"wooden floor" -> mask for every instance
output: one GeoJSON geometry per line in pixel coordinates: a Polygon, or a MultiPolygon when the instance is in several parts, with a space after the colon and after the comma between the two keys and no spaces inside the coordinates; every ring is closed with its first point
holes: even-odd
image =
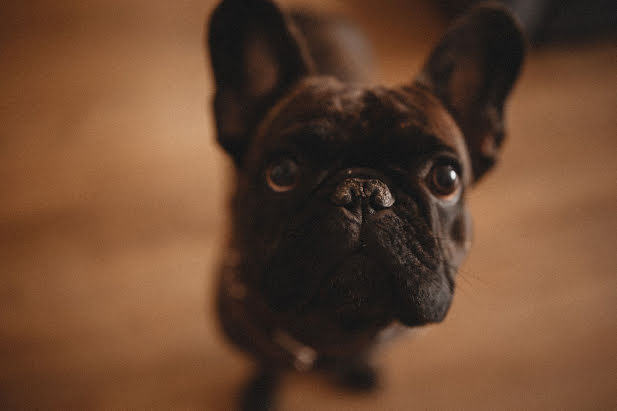
{"type": "MultiPolygon", "coordinates": [[[[211,315],[211,284],[225,234],[229,164],[214,143],[208,99],[213,89],[202,43],[204,18],[214,4],[206,0],[174,2],[135,0],[111,3],[103,0],[46,2],[41,0],[0,5],[0,372],[0,408],[189,408],[231,410],[238,385],[249,372],[248,362],[222,341],[211,315]]],[[[287,410],[530,409],[614,409],[617,405],[617,168],[617,66],[613,41],[593,44],[563,45],[533,51],[512,100],[509,113],[510,135],[500,168],[470,196],[475,222],[475,245],[462,273],[453,308],[446,322],[385,348],[378,358],[384,370],[382,391],[363,397],[338,392],[314,377],[293,377],[285,383],[280,404],[287,410]]],[[[426,6],[409,7],[403,0],[383,0],[375,11],[368,0],[326,5],[339,10],[363,24],[375,43],[381,82],[394,83],[410,79],[444,26],[426,6]]]]}

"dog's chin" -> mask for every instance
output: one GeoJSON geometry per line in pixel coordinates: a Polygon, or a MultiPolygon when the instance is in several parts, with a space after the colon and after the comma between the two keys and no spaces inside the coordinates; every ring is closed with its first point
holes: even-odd
{"type": "Polygon", "coordinates": [[[355,330],[383,325],[392,320],[395,313],[392,296],[392,283],[378,263],[370,258],[361,250],[352,255],[344,258],[328,276],[312,300],[314,307],[323,312],[328,313],[345,328],[355,330]]]}

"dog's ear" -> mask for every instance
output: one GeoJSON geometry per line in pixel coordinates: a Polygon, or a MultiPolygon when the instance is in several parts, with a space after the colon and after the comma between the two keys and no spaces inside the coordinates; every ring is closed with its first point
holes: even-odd
{"type": "Polygon", "coordinates": [[[519,73],[525,51],[525,40],[517,22],[508,10],[499,5],[483,5],[473,9],[454,24],[437,45],[428,59],[416,83],[429,88],[442,102],[454,117],[465,136],[473,166],[474,182],[482,177],[495,163],[504,135],[504,103],[519,73]]]}
{"type": "Polygon", "coordinates": [[[216,84],[216,92],[214,100],[214,108],[219,144],[240,164],[252,133],[268,110],[293,84],[310,72],[312,66],[301,38],[282,11],[269,0],[224,0],[213,13],[210,20],[208,40],[212,65],[216,84]]]}

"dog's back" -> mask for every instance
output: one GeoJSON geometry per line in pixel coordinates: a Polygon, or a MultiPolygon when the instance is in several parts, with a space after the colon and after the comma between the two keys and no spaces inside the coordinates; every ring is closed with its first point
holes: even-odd
{"type": "Polygon", "coordinates": [[[350,22],[340,16],[319,14],[303,11],[296,11],[291,13],[290,17],[294,25],[301,33],[309,53],[315,65],[316,71],[321,74],[332,75],[345,82],[360,83],[369,82],[373,73],[371,50],[368,41],[361,31],[350,22]]]}

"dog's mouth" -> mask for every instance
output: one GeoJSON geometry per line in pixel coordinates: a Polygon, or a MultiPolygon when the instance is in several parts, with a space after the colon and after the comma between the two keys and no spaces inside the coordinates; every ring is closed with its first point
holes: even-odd
{"type": "Polygon", "coordinates": [[[320,282],[302,304],[298,306],[296,312],[303,313],[314,311],[330,315],[341,323],[348,329],[362,328],[365,324],[372,324],[376,325],[390,321],[394,311],[393,302],[393,283],[388,274],[377,269],[379,264],[369,256],[366,246],[361,245],[355,250],[339,260],[322,278],[320,282]]]}
{"type": "MultiPolygon", "coordinates": [[[[277,263],[272,265],[265,276],[268,280],[261,288],[274,311],[301,314],[311,313],[330,316],[350,329],[361,328],[368,325],[377,326],[396,319],[407,325],[418,325],[442,320],[449,306],[452,294],[452,285],[440,263],[438,248],[430,244],[421,244],[420,235],[413,236],[413,228],[408,227],[392,212],[379,217],[372,216],[357,224],[346,226],[346,230],[331,230],[328,236],[313,227],[297,243],[289,244],[277,254],[277,263]]],[[[340,222],[339,218],[330,221],[340,222]]]]}

